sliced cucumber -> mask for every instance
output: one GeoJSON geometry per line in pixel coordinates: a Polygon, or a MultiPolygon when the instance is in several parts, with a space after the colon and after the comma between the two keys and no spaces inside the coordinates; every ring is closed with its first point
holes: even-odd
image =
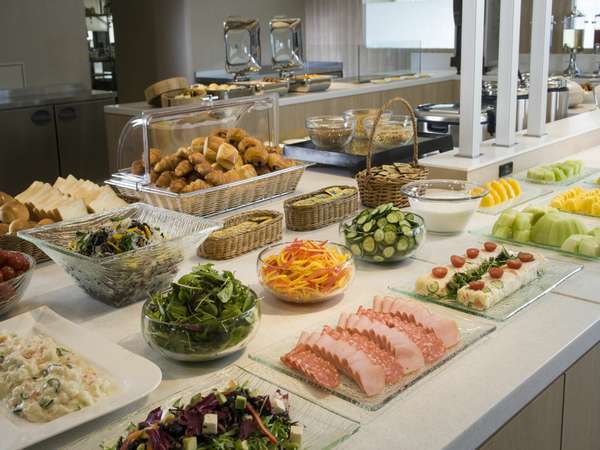
{"type": "Polygon", "coordinates": [[[502,289],[504,286],[503,282],[500,280],[492,280],[490,283],[492,287],[496,288],[497,289],[502,289]]]}
{"type": "Polygon", "coordinates": [[[357,234],[355,231],[347,231],[345,234],[345,236],[347,240],[351,240],[355,238],[356,238],[357,234]]]}
{"type": "Polygon", "coordinates": [[[385,229],[385,228],[388,224],[387,220],[385,218],[381,218],[377,220],[377,227],[381,229],[385,229]]]}
{"type": "Polygon", "coordinates": [[[429,283],[428,283],[426,287],[427,287],[427,291],[432,294],[434,294],[438,292],[439,288],[439,284],[437,281],[433,281],[429,283]]]}
{"type": "Polygon", "coordinates": [[[373,256],[373,260],[377,262],[383,262],[385,260],[383,256],[378,255],[374,255],[376,256],[373,256]]]}
{"type": "Polygon", "coordinates": [[[362,225],[362,230],[365,232],[370,232],[374,225],[374,221],[372,220],[370,220],[362,225]]]}
{"type": "Polygon", "coordinates": [[[352,244],[350,248],[350,249],[354,255],[359,256],[363,255],[362,254],[362,250],[361,247],[357,244],[352,244]]]}
{"type": "Polygon", "coordinates": [[[379,228],[374,232],[373,237],[376,242],[381,242],[384,240],[385,236],[385,234],[383,230],[379,228]]]}
{"type": "Polygon", "coordinates": [[[404,219],[402,218],[404,217],[402,213],[398,211],[399,212],[394,211],[387,214],[386,219],[389,223],[397,223],[404,219]]]}
{"type": "Polygon", "coordinates": [[[359,226],[360,225],[364,224],[369,218],[369,213],[365,214],[364,211],[361,215],[360,214],[356,220],[356,222],[359,226]]]}
{"type": "Polygon", "coordinates": [[[391,245],[395,243],[396,239],[396,233],[392,231],[385,231],[384,234],[384,242],[389,245],[391,245]]]}
{"type": "Polygon", "coordinates": [[[409,226],[402,226],[401,229],[402,233],[407,236],[412,236],[413,232],[413,229],[409,226]]]}
{"type": "Polygon", "coordinates": [[[382,253],[384,257],[389,259],[390,258],[394,255],[395,251],[394,247],[392,246],[388,246],[383,249],[382,253]]]}
{"type": "Polygon", "coordinates": [[[374,238],[370,236],[369,236],[364,239],[362,243],[362,247],[367,253],[371,253],[375,250],[376,246],[376,244],[374,238]]]}
{"type": "Polygon", "coordinates": [[[401,236],[396,244],[396,248],[399,252],[403,252],[407,250],[409,245],[409,241],[407,237],[405,236],[401,236]]]}

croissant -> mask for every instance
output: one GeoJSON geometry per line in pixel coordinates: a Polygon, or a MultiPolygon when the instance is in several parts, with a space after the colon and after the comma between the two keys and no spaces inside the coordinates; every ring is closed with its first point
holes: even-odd
{"type": "Polygon", "coordinates": [[[258,176],[263,175],[270,173],[271,173],[271,169],[266,165],[264,166],[256,167],[256,172],[258,176]]]}
{"type": "Polygon", "coordinates": [[[246,150],[243,157],[245,162],[257,166],[261,166],[266,165],[269,157],[268,151],[262,146],[260,147],[251,147],[246,150]]]}
{"type": "Polygon", "coordinates": [[[236,165],[236,161],[240,158],[237,150],[234,146],[224,143],[219,146],[217,153],[216,160],[220,165],[226,169],[231,169],[236,165]]]}
{"type": "Polygon", "coordinates": [[[192,151],[191,147],[180,147],[175,154],[181,159],[187,159],[192,152],[192,151]]]}
{"type": "Polygon", "coordinates": [[[242,178],[236,169],[233,169],[228,171],[223,174],[223,179],[225,183],[225,184],[230,183],[241,180],[242,178]]]}
{"type": "Polygon", "coordinates": [[[191,142],[191,147],[193,152],[203,152],[204,146],[206,139],[207,138],[203,136],[195,138],[191,142]]]}
{"type": "Polygon", "coordinates": [[[165,171],[161,173],[160,174],[158,178],[157,177],[156,184],[160,187],[168,187],[170,184],[172,180],[173,173],[170,171],[165,171]]]}
{"type": "Polygon", "coordinates": [[[194,170],[201,176],[204,177],[215,170],[212,166],[208,161],[205,160],[199,163],[198,163],[194,166],[194,170]]]}
{"type": "Polygon", "coordinates": [[[154,165],[154,170],[159,173],[166,171],[173,171],[179,162],[179,158],[175,155],[171,155],[164,157],[154,165]]]}
{"type": "Polygon", "coordinates": [[[246,164],[236,169],[238,174],[240,175],[241,179],[245,179],[252,178],[257,176],[257,173],[254,167],[250,164],[246,164]]]}
{"type": "Polygon", "coordinates": [[[225,138],[227,142],[235,146],[237,146],[241,140],[243,140],[247,135],[246,131],[244,129],[240,128],[230,128],[227,132],[225,138]]]}
{"type": "Polygon", "coordinates": [[[180,192],[184,189],[187,184],[186,180],[184,178],[178,177],[174,177],[171,182],[169,186],[169,189],[173,192],[179,193],[180,192]]]}
{"type": "Polygon", "coordinates": [[[286,158],[276,153],[272,153],[268,155],[268,166],[273,170],[278,170],[294,166],[296,164],[295,161],[286,158]]]}
{"type": "Polygon", "coordinates": [[[198,152],[192,152],[188,157],[189,162],[193,165],[206,161],[206,159],[203,154],[204,153],[198,152]]]}
{"type": "Polygon", "coordinates": [[[194,168],[190,162],[186,159],[185,159],[180,162],[179,162],[174,171],[175,175],[179,177],[181,177],[185,176],[194,170],[194,168]]]}
{"type": "Polygon", "coordinates": [[[194,171],[185,177],[187,184],[189,184],[197,180],[203,178],[196,172],[194,171]]]}
{"type": "Polygon", "coordinates": [[[274,153],[276,153],[282,155],[283,153],[283,146],[267,146],[266,148],[269,154],[274,153]]]}
{"type": "Polygon", "coordinates": [[[228,132],[228,128],[219,128],[214,130],[210,133],[209,137],[218,137],[223,139],[227,139],[226,138],[228,132]]]}
{"type": "Polygon", "coordinates": [[[161,157],[161,153],[160,149],[156,148],[150,148],[149,153],[149,162],[151,166],[153,166],[160,161],[161,157]]]}
{"type": "Polygon", "coordinates": [[[156,172],[153,170],[151,170],[150,175],[150,179],[151,183],[156,183],[160,175],[160,174],[156,172]]]}
{"type": "Polygon", "coordinates": [[[238,150],[242,153],[253,147],[264,148],[264,144],[259,140],[253,137],[247,137],[244,138],[239,142],[238,146],[238,150]]]}
{"type": "Polygon", "coordinates": [[[224,173],[220,171],[216,170],[213,171],[206,175],[205,180],[213,185],[217,186],[227,183],[224,179],[224,173]]]}
{"type": "Polygon", "coordinates": [[[198,179],[188,184],[183,188],[181,192],[191,192],[208,188],[210,185],[203,180],[202,179],[198,179]]]}

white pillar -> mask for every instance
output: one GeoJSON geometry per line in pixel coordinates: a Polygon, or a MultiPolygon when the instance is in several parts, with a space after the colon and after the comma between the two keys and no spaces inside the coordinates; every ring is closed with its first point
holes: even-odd
{"type": "Polygon", "coordinates": [[[520,17],[521,9],[521,0],[502,0],[500,10],[499,50],[498,65],[498,86],[496,116],[496,145],[506,147],[516,144],[516,111],[518,80],[519,48],[520,17]]]}
{"type": "Polygon", "coordinates": [[[479,156],[482,136],[480,119],[481,115],[481,91],[482,75],[484,28],[484,16],[485,0],[464,0],[462,8],[461,66],[460,91],[460,111],[459,156],[474,158],[479,156]]]}
{"type": "Polygon", "coordinates": [[[552,0],[533,0],[532,21],[531,52],[531,59],[527,134],[531,136],[539,137],[545,134],[547,103],[547,83],[549,67],[551,28],[552,0]]]}

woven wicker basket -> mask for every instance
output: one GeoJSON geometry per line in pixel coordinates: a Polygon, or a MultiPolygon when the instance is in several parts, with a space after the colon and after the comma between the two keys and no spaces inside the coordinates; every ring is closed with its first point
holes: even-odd
{"type": "Polygon", "coordinates": [[[427,179],[429,173],[428,168],[422,167],[418,165],[418,150],[417,125],[415,113],[410,104],[404,99],[400,97],[395,97],[386,102],[379,111],[374,121],[369,140],[367,160],[367,168],[361,172],[357,173],[356,178],[359,190],[361,203],[367,207],[376,207],[382,204],[391,203],[398,207],[404,207],[409,206],[408,200],[401,192],[401,187],[412,181],[427,179]],[[383,111],[388,110],[393,102],[399,102],[405,107],[410,116],[413,129],[413,148],[412,161],[410,165],[412,172],[409,176],[386,179],[372,176],[373,137],[383,111]]]}
{"type": "Polygon", "coordinates": [[[279,212],[268,210],[255,210],[234,215],[225,219],[223,229],[236,225],[253,217],[264,216],[271,216],[273,220],[260,224],[254,229],[239,233],[235,235],[226,237],[215,237],[213,233],[208,237],[198,249],[198,256],[208,259],[215,260],[220,260],[229,259],[243,254],[281,239],[282,237],[282,229],[283,215],[279,212]]]}
{"type": "Polygon", "coordinates": [[[0,248],[6,250],[18,251],[29,255],[33,257],[38,264],[41,263],[46,262],[51,260],[45,253],[40,250],[37,246],[14,235],[5,234],[5,235],[0,236],[0,248]]]}
{"type": "Polygon", "coordinates": [[[318,229],[339,221],[355,213],[358,209],[358,192],[356,188],[351,186],[330,186],[320,190],[288,199],[284,203],[285,219],[287,228],[296,231],[305,231],[318,229]],[[329,202],[307,206],[294,206],[294,202],[319,194],[332,187],[348,188],[354,190],[354,194],[344,196],[329,202]]]}

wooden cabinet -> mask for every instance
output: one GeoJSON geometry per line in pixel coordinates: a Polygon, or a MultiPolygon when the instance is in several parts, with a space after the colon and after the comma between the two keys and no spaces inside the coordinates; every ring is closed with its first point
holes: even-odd
{"type": "Polygon", "coordinates": [[[509,421],[480,447],[481,450],[561,450],[561,431],[564,378],[563,374],[549,386],[509,421]]]}
{"type": "Polygon", "coordinates": [[[479,450],[600,450],[600,342],[584,355],[563,374],[511,419],[481,446],[479,450]]]}
{"type": "Polygon", "coordinates": [[[562,446],[562,450],[598,450],[600,446],[600,344],[598,344],[577,361],[565,374],[565,383],[562,446]]]}

